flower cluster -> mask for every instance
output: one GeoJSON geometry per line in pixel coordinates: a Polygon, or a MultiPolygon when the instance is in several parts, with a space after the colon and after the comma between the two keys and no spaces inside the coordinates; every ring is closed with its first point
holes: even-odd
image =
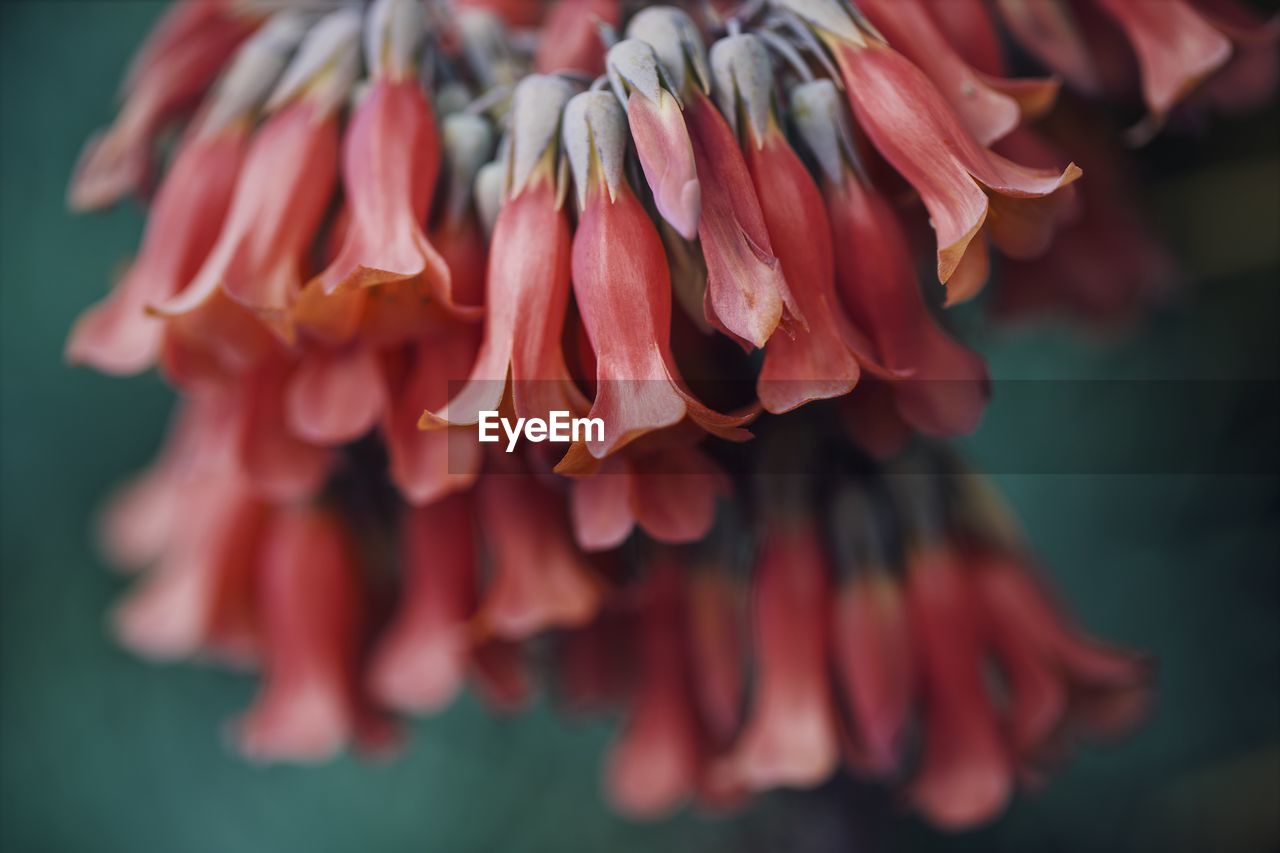
{"type": "Polygon", "coordinates": [[[75,323],[67,357],[116,375],[157,367],[184,397],[161,458],[111,504],[104,543],[114,562],[145,572],[114,617],[121,641],[150,658],[211,657],[260,670],[262,693],[233,729],[238,748],[256,760],[324,760],[352,740],[374,750],[397,743],[394,715],[438,711],[469,681],[498,708],[520,707],[545,668],[571,707],[623,706],[628,721],[607,765],[606,791],[629,814],[659,815],[690,797],[721,806],[774,786],[816,786],[840,768],[903,785],[913,803],[940,826],[965,827],[996,814],[1017,782],[1033,782],[1075,733],[1123,730],[1145,707],[1146,664],[1079,635],[1033,576],[1026,551],[989,495],[934,442],[976,428],[988,397],[985,362],[949,334],[917,280],[916,245],[930,229],[929,270],[953,305],[981,292],[996,252],[1008,259],[1002,310],[1063,304],[1103,320],[1129,313],[1168,279],[1167,261],[1119,190],[1125,178],[1108,133],[1076,112],[1139,81],[1147,112],[1135,134],[1207,107],[1236,108],[1268,93],[1276,78],[1275,33],[1227,0],[710,0],[680,8],[611,0],[374,0],[368,4],[269,0],[177,0],[127,72],[119,118],[87,145],[70,187],[71,206],[87,210],[145,193],[151,210],[139,253],[110,295],[75,323]],[[493,410],[531,419],[565,411],[602,420],[606,434],[509,455],[476,442],[476,423],[493,410]],[[1055,76],[1011,78],[1003,36],[1055,76]],[[898,477],[890,459],[918,435],[913,457],[928,473],[898,477]],[[1063,150],[1102,178],[1091,184],[1063,150]],[[1063,83],[1071,102],[1050,115],[1063,83]]]}

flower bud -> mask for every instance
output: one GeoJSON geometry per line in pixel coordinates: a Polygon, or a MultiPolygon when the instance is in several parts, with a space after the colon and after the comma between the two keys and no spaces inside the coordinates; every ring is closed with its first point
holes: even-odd
{"type": "Polygon", "coordinates": [[[791,92],[791,115],[796,129],[828,179],[837,184],[841,182],[845,165],[858,162],[852,134],[843,102],[843,98],[831,81],[823,79],[797,85],[791,92]]]}
{"type": "Polygon", "coordinates": [[[647,43],[653,48],[676,92],[684,94],[690,82],[688,74],[692,71],[694,82],[704,91],[710,92],[711,78],[708,66],[706,48],[698,29],[688,14],[678,8],[667,6],[656,6],[644,9],[633,17],[627,28],[626,35],[647,43]]]}
{"type": "Polygon", "coordinates": [[[401,79],[411,76],[415,70],[414,54],[425,33],[425,12],[421,0],[375,0],[369,7],[365,20],[365,59],[371,78],[385,77],[401,79]]]}
{"type": "Polygon", "coordinates": [[[565,109],[562,132],[563,145],[568,157],[573,175],[580,205],[585,207],[587,194],[593,180],[604,182],[612,198],[616,198],[618,187],[625,181],[624,166],[629,134],[625,113],[615,97],[603,91],[591,91],[579,94],[572,98],[565,109]]]}
{"type": "Polygon", "coordinates": [[[275,111],[289,102],[304,96],[312,97],[327,108],[337,108],[350,93],[360,71],[359,45],[363,23],[360,10],[350,7],[344,7],[325,16],[311,29],[267,103],[267,110],[275,111]]]}
{"type": "Polygon", "coordinates": [[[511,170],[508,197],[519,194],[539,167],[551,159],[550,166],[554,170],[557,141],[562,114],[565,106],[574,93],[574,85],[565,79],[549,75],[530,75],[517,86],[513,98],[511,126],[511,170]]]}
{"type": "Polygon", "coordinates": [[[742,34],[722,39],[714,44],[711,51],[711,64],[717,104],[732,128],[741,135],[742,129],[738,126],[739,105],[745,114],[757,142],[762,140],[769,124],[774,102],[773,78],[771,61],[764,43],[754,35],[742,34]]]}

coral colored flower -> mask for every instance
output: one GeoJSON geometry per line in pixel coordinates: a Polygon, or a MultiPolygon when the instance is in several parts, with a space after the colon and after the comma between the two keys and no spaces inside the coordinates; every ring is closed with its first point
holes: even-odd
{"type": "Polygon", "coordinates": [[[452,382],[467,372],[474,361],[478,347],[478,331],[469,325],[461,325],[413,343],[402,381],[395,385],[381,423],[381,435],[387,448],[389,472],[392,480],[405,500],[416,505],[428,504],[444,495],[466,489],[473,483],[482,463],[481,449],[474,434],[463,430],[421,430],[418,425],[422,412],[443,406],[448,400],[452,382]]]}
{"type": "Polygon", "coordinates": [[[67,343],[66,358],[114,374],[131,374],[143,371],[155,362],[165,327],[160,320],[146,313],[147,306],[164,302],[194,277],[218,234],[244,154],[248,128],[238,124],[219,133],[193,135],[184,142],[155,199],[139,253],[109,297],[86,311],[77,321],[67,343]]]}
{"type": "MultiPolygon", "coordinates": [[[[85,313],[78,321],[67,344],[67,357],[112,373],[137,373],[154,364],[164,336],[164,325],[145,310],[170,298],[196,275],[222,228],[256,115],[305,31],[304,18],[286,13],[277,16],[241,47],[204,109],[183,140],[154,201],[140,254],[109,298],[85,313]]],[[[159,41],[178,37],[190,23],[193,10],[162,26],[175,29],[159,41]]],[[[212,8],[217,4],[185,4],[181,9],[202,5],[212,8]]]]}
{"type": "Polygon", "coordinates": [[[1143,96],[1153,117],[1158,123],[1173,106],[1206,77],[1227,63],[1232,53],[1232,40],[1214,27],[1185,0],[1095,0],[1098,4],[1111,15],[1124,31],[1137,56],[1141,71],[1143,96]]]}
{"type": "Polygon", "coordinates": [[[372,695],[387,707],[420,714],[447,707],[462,686],[470,659],[469,621],[475,608],[477,590],[475,544],[473,539],[470,501],[462,496],[452,496],[427,507],[410,510],[400,519],[401,564],[404,568],[405,586],[396,612],[378,642],[371,661],[368,678],[372,695]]]}
{"type": "Polygon", "coordinates": [[[621,12],[619,0],[561,0],[553,5],[542,28],[533,65],[536,73],[575,72],[590,77],[598,76],[605,71],[605,47],[600,30],[602,26],[616,28],[621,24],[621,12]]]}
{"type": "Polygon", "coordinates": [[[747,163],[771,241],[775,246],[786,282],[808,322],[807,328],[770,338],[757,384],[757,394],[766,411],[784,413],[811,401],[841,396],[852,390],[860,378],[864,361],[872,366],[865,335],[851,324],[836,300],[834,260],[829,224],[820,194],[808,172],[783,135],[773,105],[772,74],[764,43],[749,34],[718,41],[711,56],[721,105],[726,115],[735,115],[739,104],[744,105],[740,131],[747,163]]]}
{"type": "Polygon", "coordinates": [[[176,326],[234,372],[243,369],[260,355],[260,346],[249,344],[264,323],[289,340],[294,333],[287,312],[301,288],[304,259],[332,196],[336,180],[339,127],[335,110],[354,79],[360,17],[349,10],[332,14],[310,32],[272,101],[287,101],[253,137],[222,231],[199,272],[178,295],[155,308],[158,313],[173,319],[176,326]]]}
{"type": "Polygon", "coordinates": [[[583,556],[575,549],[562,507],[556,498],[527,474],[507,470],[486,475],[477,486],[482,525],[492,562],[492,574],[485,588],[477,621],[482,633],[502,639],[523,639],[548,627],[585,625],[595,614],[604,591],[583,556]]]}
{"type": "Polygon", "coordinates": [[[438,413],[424,412],[422,426],[467,425],[478,423],[481,411],[497,411],[507,392],[509,376],[512,402],[518,417],[546,417],[550,411],[581,411],[587,408],[568,373],[560,343],[570,285],[570,228],[556,185],[557,140],[562,109],[573,93],[569,83],[549,76],[531,76],[521,83],[515,94],[509,197],[499,213],[491,243],[486,289],[484,339],[467,383],[438,413]]]}
{"type": "Polygon", "coordinates": [[[824,606],[830,594],[830,569],[811,519],[784,516],[773,519],[761,546],[752,583],[752,624],[757,676],[751,708],[742,733],[726,761],[730,774],[752,789],[759,790],[777,786],[812,787],[826,780],[835,770],[840,753],[835,708],[828,679],[830,623],[824,606]]]}
{"type": "Polygon", "coordinates": [[[358,730],[361,714],[356,668],[364,614],[352,543],[340,518],[324,510],[292,509],[278,511],[269,525],[258,568],[262,617],[264,686],[252,706],[236,724],[236,740],[243,754],[257,761],[323,761],[335,755],[358,730]]]}
{"type": "Polygon", "coordinates": [[[1011,794],[1013,783],[1013,759],[1001,733],[995,708],[987,695],[982,668],[981,627],[975,616],[972,600],[955,553],[943,545],[920,546],[910,559],[907,601],[920,674],[924,717],[923,761],[907,792],[913,804],[935,824],[946,829],[962,829],[988,820],[1003,810],[1011,794]]]}
{"type": "Polygon", "coordinates": [[[919,289],[906,239],[892,210],[882,198],[864,185],[852,168],[852,143],[833,84],[817,82],[798,87],[792,94],[801,134],[817,159],[835,253],[835,276],[840,296],[854,323],[868,332],[880,364],[904,374],[890,384],[899,415],[918,430],[932,435],[952,435],[973,431],[984,409],[988,391],[985,365],[981,358],[950,338],[931,315],[919,289]]]}
{"type": "MultiPolygon", "coordinates": [[[[658,60],[660,72],[683,103],[685,127],[692,151],[701,200],[697,230],[709,274],[703,310],[709,323],[750,346],[763,347],[780,324],[788,332],[793,325],[803,326],[805,320],[780,271],[748,169],[733,133],[707,94],[711,86],[705,46],[690,17],[674,7],[654,7],[637,14],[628,25],[627,36],[649,44],[658,60]]],[[[632,72],[639,80],[648,70],[632,72]]]]}
{"type": "Polygon", "coordinates": [[[651,575],[635,592],[639,611],[636,638],[638,666],[628,718],[607,759],[604,784],[608,799],[619,812],[635,817],[654,818],[670,813],[696,791],[701,759],[700,731],[689,690],[688,660],[683,643],[685,614],[679,566],[666,559],[650,566],[651,575]]]}
{"type": "Polygon", "coordinates": [[[686,240],[696,239],[701,211],[701,188],[693,151],[679,98],[672,90],[651,46],[637,39],[627,39],[613,46],[607,56],[609,75],[616,93],[625,104],[637,155],[658,212],[686,240]]]}
{"type": "Polygon", "coordinates": [[[926,0],[859,0],[858,6],[891,44],[923,71],[938,88],[969,132],[981,145],[989,145],[1003,137],[1025,121],[1037,118],[1051,108],[1057,93],[1057,84],[1051,80],[1010,80],[975,70],[952,46],[936,22],[926,0]]]}
{"type": "MultiPolygon", "coordinates": [[[[929,78],[906,58],[874,37],[863,33],[839,5],[825,0],[786,0],[786,4],[817,27],[835,55],[856,120],[882,156],[916,189],[929,213],[937,236],[939,280],[947,284],[970,252],[986,251],[980,234],[987,233],[1003,252],[1016,256],[1032,256],[1045,250],[1066,196],[1060,191],[1082,174],[1073,164],[1060,172],[1027,168],[990,152],[969,134],[929,78]]],[[[962,291],[948,293],[952,304],[973,296],[982,280],[974,275],[962,291]]]]}
{"type": "Polygon", "coordinates": [[[1033,575],[1010,556],[995,552],[979,553],[970,559],[973,589],[979,603],[984,630],[1008,679],[1010,691],[1007,712],[1013,746],[1024,759],[1035,760],[1043,753],[1052,736],[1069,724],[1071,700],[1094,702],[1107,695],[1138,700],[1130,705],[1135,717],[1140,715],[1149,693],[1150,663],[1141,656],[1105,645],[1076,631],[1057,611],[1033,575]]]}
{"type": "Polygon", "coordinates": [[[685,388],[670,348],[671,286],[663,247],[655,227],[631,191],[623,175],[626,146],[625,116],[612,95],[601,91],[577,95],[566,107],[563,134],[582,208],[572,246],[572,276],[577,305],[595,355],[595,397],[588,415],[604,421],[603,435],[585,442],[590,455],[601,459],[648,432],[676,425],[687,417],[708,431],[737,441],[748,436],[739,427],[751,417],[722,415],[705,407],[685,388]]]}
{"type": "Polygon", "coordinates": [[[576,541],[586,551],[608,550],[623,543],[637,526],[658,541],[674,544],[697,541],[713,527],[717,500],[731,492],[727,477],[714,462],[694,446],[695,438],[679,432],[658,434],[636,442],[572,484],[570,507],[576,541]]]}
{"type": "Polygon", "coordinates": [[[114,613],[114,625],[121,642],[137,653],[154,659],[172,659],[204,654],[237,663],[251,662],[257,655],[258,641],[251,588],[252,572],[264,519],[264,508],[240,478],[225,470],[186,480],[180,494],[173,496],[181,519],[178,527],[165,543],[162,556],[114,613]]]}
{"type": "Polygon", "coordinates": [[[260,494],[278,502],[310,497],[320,488],[333,463],[333,454],[326,448],[308,442],[291,431],[286,416],[286,389],[290,384],[294,365],[284,360],[269,359],[241,376],[236,387],[226,393],[224,404],[235,412],[236,449],[239,466],[260,494]]]}
{"type": "Polygon", "coordinates": [[[381,366],[375,353],[368,347],[356,345],[335,349],[310,349],[299,362],[285,390],[285,414],[288,427],[293,434],[314,444],[335,446],[354,441],[374,427],[388,403],[388,394],[381,366]]]}
{"type": "Polygon", "coordinates": [[[234,9],[233,0],[184,0],[165,15],[126,79],[124,107],[112,125],[89,140],[81,154],[68,193],[69,205],[78,211],[108,206],[129,193],[139,190],[147,179],[156,138],[170,121],[195,104],[217,77],[229,57],[254,30],[257,20],[234,9]]]}
{"type": "Polygon", "coordinates": [[[423,231],[440,170],[441,148],[431,101],[418,80],[415,50],[424,32],[423,7],[413,0],[379,0],[370,7],[366,29],[366,62],[373,77],[346,129],[343,145],[343,175],[348,219],[342,246],[328,267],[309,282],[293,316],[300,325],[325,340],[341,342],[348,340],[364,325],[364,334],[384,343],[417,335],[433,307],[440,311],[453,311],[451,276],[445,261],[423,231]],[[378,302],[391,302],[393,309],[379,308],[378,302]]]}
{"type": "Polygon", "coordinates": [[[745,622],[745,593],[721,558],[710,561],[695,561],[686,579],[689,664],[693,674],[693,692],[707,738],[713,748],[722,749],[729,745],[741,723],[746,673],[744,644],[747,637],[745,622]]]}

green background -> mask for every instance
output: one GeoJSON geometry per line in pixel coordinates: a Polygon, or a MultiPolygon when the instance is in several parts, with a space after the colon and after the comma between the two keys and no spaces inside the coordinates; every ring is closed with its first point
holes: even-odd
{"type": "MultiPolygon", "coordinates": [[[[6,851],[239,853],[243,851],[391,851],[842,850],[850,809],[868,813],[854,834],[891,849],[1018,850],[1206,849],[1199,839],[1212,838],[1224,849],[1277,849],[1280,791],[1280,604],[1277,482],[1271,454],[1255,474],[1019,475],[1003,464],[1010,448],[1104,449],[1122,458],[1156,439],[1184,443],[1192,455],[1208,448],[1251,449],[1258,438],[1252,396],[1274,392],[1272,386],[1229,386],[1209,413],[1190,394],[1185,405],[1156,410],[1121,397],[1101,407],[1087,383],[1065,386],[1058,407],[1000,388],[982,431],[966,443],[977,461],[998,467],[998,480],[1085,626],[1160,657],[1159,708],[1149,727],[1121,746],[1084,752],[1039,795],[1023,798],[992,828],[959,837],[941,836],[905,816],[883,792],[834,788],[810,797],[775,795],[738,820],[681,819],[656,825],[634,825],[610,816],[598,793],[599,756],[611,733],[607,722],[565,722],[544,703],[520,720],[492,719],[470,698],[433,720],[416,722],[407,754],[385,766],[344,759],[321,769],[253,768],[223,749],[219,729],[252,695],[249,679],[193,666],[156,667],[134,660],[110,642],[103,614],[124,586],[95,555],[91,519],[108,489],[146,461],[160,438],[171,396],[156,378],[119,382],[63,366],[60,348],[75,313],[102,293],[112,271],[136,245],[143,217],[134,204],[91,217],[72,217],[64,208],[65,183],[82,140],[110,117],[116,84],[129,55],[160,7],[150,2],[0,2],[0,461],[2,468],[0,848],[6,851]]],[[[1105,340],[1046,325],[1017,332],[992,330],[969,308],[958,317],[1001,379],[1276,379],[1280,374],[1277,256],[1280,232],[1277,122],[1273,116],[1215,126],[1213,148],[1174,143],[1159,155],[1178,165],[1152,186],[1149,202],[1188,265],[1188,292],[1130,339],[1105,340]]]]}

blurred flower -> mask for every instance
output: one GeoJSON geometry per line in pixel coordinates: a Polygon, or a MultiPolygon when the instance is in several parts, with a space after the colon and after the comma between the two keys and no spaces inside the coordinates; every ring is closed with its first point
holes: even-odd
{"type": "Polygon", "coordinates": [[[1080,735],[1119,735],[1141,720],[1150,701],[1148,661],[1089,638],[1064,615],[1007,515],[937,440],[976,429],[989,395],[985,362],[957,339],[922,288],[904,225],[929,218],[932,266],[950,305],[975,297],[996,269],[998,314],[1064,306],[1093,321],[1133,315],[1172,277],[1164,253],[1137,213],[1123,160],[1084,108],[1142,87],[1152,132],[1197,108],[1266,102],[1276,82],[1275,29],[1228,0],[998,0],[720,0],[685,8],[595,0],[531,2],[382,0],[317,9],[239,0],[183,0],[163,20],[128,74],[120,117],[85,149],[68,193],[74,208],[100,207],[142,187],[164,131],[182,130],[153,200],[140,251],[112,294],[75,323],[66,357],[117,374],[158,367],[184,398],[159,460],[114,499],[103,520],[103,550],[138,578],[112,618],[119,640],[147,658],[214,658],[260,670],[260,696],[233,729],[236,746],[254,760],[322,761],[350,744],[385,750],[399,737],[390,713],[436,713],[469,683],[491,708],[520,710],[549,674],[569,711],[621,710],[624,723],[605,763],[604,790],[617,809],[640,818],[667,814],[687,803],[725,810],[773,786],[812,788],[843,772],[894,787],[934,825],[959,830],[996,817],[1017,789],[1034,787],[1080,735]],[[541,419],[556,411],[602,418],[604,437],[486,452],[477,439],[481,412],[541,419]],[[1011,78],[1005,35],[1057,78],[1011,78]]]}

